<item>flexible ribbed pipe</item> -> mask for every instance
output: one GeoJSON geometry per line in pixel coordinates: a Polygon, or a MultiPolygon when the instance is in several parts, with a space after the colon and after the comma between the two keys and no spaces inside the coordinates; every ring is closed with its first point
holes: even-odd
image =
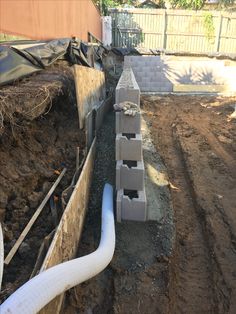
{"type": "Polygon", "coordinates": [[[8,298],[0,307],[0,314],[31,314],[36,313],[57,296],[69,289],[93,277],[103,270],[109,263],[113,257],[115,246],[115,233],[113,207],[113,190],[111,185],[106,184],[103,191],[102,214],[101,241],[98,248],[95,252],[83,257],[69,261],[53,267],[41,273],[27,282],[8,298]]]}

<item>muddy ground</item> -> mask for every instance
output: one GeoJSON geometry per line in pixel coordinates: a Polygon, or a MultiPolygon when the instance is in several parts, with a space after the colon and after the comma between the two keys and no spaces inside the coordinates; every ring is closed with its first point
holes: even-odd
{"type": "Polygon", "coordinates": [[[53,207],[57,209],[58,219],[54,220],[48,203],[45,207],[9,265],[4,265],[4,273],[0,299],[2,301],[30,277],[36,262],[39,249],[45,237],[53,232],[63,211],[63,205],[61,201],[61,192],[70,185],[75,171],[76,161],[76,148],[80,146],[81,160],[85,146],[85,137],[83,132],[79,131],[77,107],[72,95],[75,97],[73,76],[64,77],[61,70],[54,69],[25,80],[13,86],[1,88],[1,101],[6,100],[9,90],[14,93],[12,108],[16,106],[21,108],[16,108],[17,116],[12,109],[12,115],[10,120],[5,119],[0,138],[0,177],[1,181],[0,198],[0,221],[3,227],[5,252],[5,258],[10,250],[37,208],[64,167],[68,170],[53,194],[53,207]],[[44,111],[40,111],[28,120],[26,115],[19,113],[22,108],[20,103],[24,103],[24,112],[36,107],[35,103],[44,105],[44,111]]]}
{"type": "MultiPolygon", "coordinates": [[[[68,292],[64,313],[70,314],[75,313],[189,313],[236,313],[236,165],[236,121],[228,119],[233,110],[230,105],[236,102],[236,98],[230,98],[191,96],[142,96],[143,116],[150,130],[153,141],[166,166],[169,178],[169,185],[172,199],[176,232],[172,251],[171,245],[165,246],[168,227],[167,221],[142,223],[132,222],[124,222],[116,225],[116,248],[114,257],[109,267],[99,275],[68,292]]],[[[78,255],[85,255],[95,250],[99,242],[100,228],[98,222],[100,218],[102,187],[105,182],[114,183],[115,162],[114,157],[114,115],[110,114],[106,120],[98,137],[98,148],[91,197],[84,231],[78,255]]]]}

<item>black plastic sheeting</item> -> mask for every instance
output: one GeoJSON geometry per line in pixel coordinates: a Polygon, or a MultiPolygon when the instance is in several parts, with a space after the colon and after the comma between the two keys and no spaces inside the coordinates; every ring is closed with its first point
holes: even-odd
{"type": "Polygon", "coordinates": [[[123,56],[132,55],[165,55],[186,56],[207,57],[211,58],[224,59],[236,60],[236,54],[234,53],[219,53],[221,52],[215,53],[207,53],[209,54],[203,53],[196,53],[176,51],[171,51],[160,49],[154,49],[138,48],[134,48],[130,47],[132,48],[112,48],[112,52],[113,52],[117,55],[123,56]]]}
{"type": "MultiPolygon", "coordinates": [[[[14,47],[10,47],[9,44],[0,45],[0,86],[11,83],[18,79],[42,70],[54,63],[57,60],[63,58],[67,60],[72,64],[78,64],[90,67],[87,57],[88,47],[85,43],[72,41],[71,39],[66,38],[64,39],[58,39],[36,45],[29,48],[21,49],[21,50],[14,47]]],[[[95,58],[96,62],[101,62],[101,58],[100,54],[95,52],[95,58]]]]}

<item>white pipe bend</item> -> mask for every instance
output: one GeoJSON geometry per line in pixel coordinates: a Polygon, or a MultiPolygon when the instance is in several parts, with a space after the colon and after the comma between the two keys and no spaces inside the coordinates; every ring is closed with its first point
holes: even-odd
{"type": "Polygon", "coordinates": [[[0,307],[0,314],[31,314],[36,313],[57,296],[61,294],[65,291],[93,277],[103,270],[110,262],[113,256],[115,247],[115,232],[113,206],[113,189],[111,185],[106,184],[103,191],[101,239],[98,249],[94,252],[86,256],[75,259],[55,266],[41,273],[30,280],[12,294],[0,307]]]}

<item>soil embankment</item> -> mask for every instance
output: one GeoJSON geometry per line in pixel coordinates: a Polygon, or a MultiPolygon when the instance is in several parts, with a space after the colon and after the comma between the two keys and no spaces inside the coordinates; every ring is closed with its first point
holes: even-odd
{"type": "MultiPolygon", "coordinates": [[[[63,211],[61,196],[62,191],[70,185],[75,171],[76,161],[76,150],[79,146],[82,158],[85,144],[84,134],[79,130],[77,110],[76,106],[73,76],[69,68],[54,68],[46,71],[12,85],[3,87],[0,93],[1,109],[9,105],[11,109],[8,117],[3,110],[4,118],[1,122],[2,130],[0,138],[0,176],[1,180],[0,199],[0,220],[2,224],[4,235],[5,257],[16,241],[63,168],[67,167],[67,171],[53,195],[53,206],[57,213],[59,219],[63,211]]],[[[4,272],[2,289],[0,295],[1,302],[24,282],[28,280],[35,265],[40,247],[45,237],[50,234],[52,239],[54,229],[58,221],[54,221],[51,211],[49,201],[10,263],[4,266],[4,272]]]]}

